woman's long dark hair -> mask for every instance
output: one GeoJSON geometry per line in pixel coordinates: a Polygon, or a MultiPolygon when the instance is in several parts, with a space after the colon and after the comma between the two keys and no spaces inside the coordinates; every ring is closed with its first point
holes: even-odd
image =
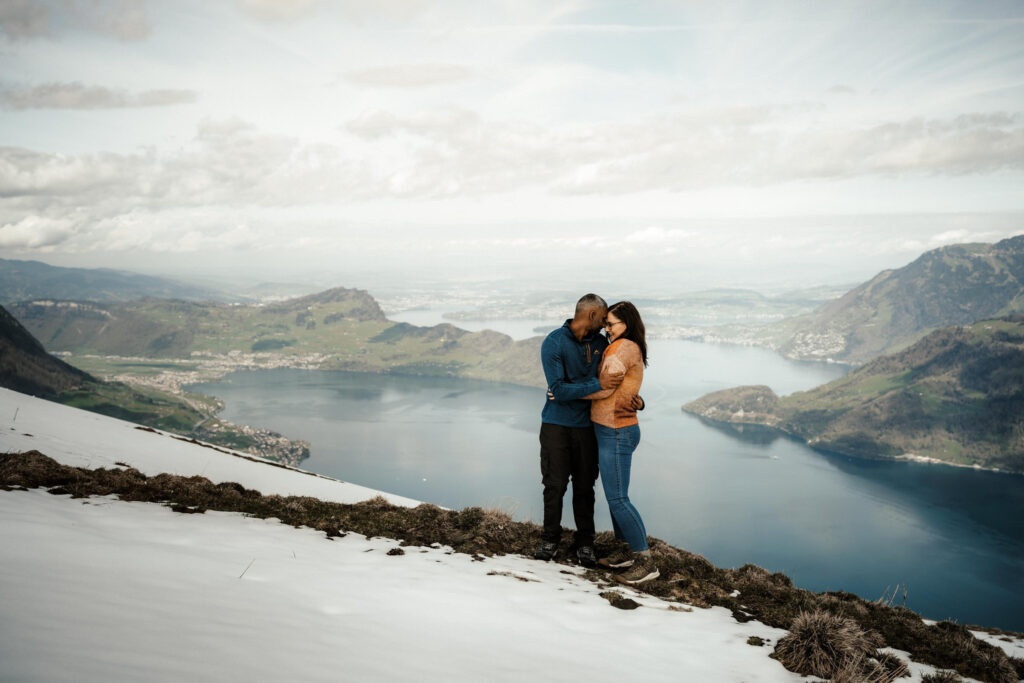
{"type": "Polygon", "coordinates": [[[647,347],[645,337],[645,328],[637,308],[630,301],[620,301],[608,307],[608,313],[613,314],[626,325],[626,332],[622,337],[633,341],[640,349],[645,368],[648,364],[647,347]]]}

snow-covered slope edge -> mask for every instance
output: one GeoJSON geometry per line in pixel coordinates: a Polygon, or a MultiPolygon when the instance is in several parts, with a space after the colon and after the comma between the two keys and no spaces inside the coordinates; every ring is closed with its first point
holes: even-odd
{"type": "Polygon", "coordinates": [[[334,502],[351,503],[381,495],[395,505],[416,506],[417,501],[258,459],[251,455],[217,446],[200,446],[181,437],[105,416],[72,408],[0,388],[0,450],[5,452],[40,451],[62,464],[93,469],[124,463],[147,475],[166,473],[188,476],[200,475],[216,483],[232,481],[268,494],[311,496],[334,502]]]}
{"type": "MultiPolygon", "coordinates": [[[[0,492],[0,603],[5,617],[0,621],[0,680],[384,680],[412,678],[424,680],[634,680],[752,681],[801,680],[768,657],[771,647],[751,647],[746,640],[755,635],[773,644],[786,632],[754,622],[740,624],[723,608],[679,612],[682,606],[620,588],[643,607],[629,612],[613,609],[575,569],[514,556],[489,557],[482,561],[442,548],[405,547],[403,555],[388,555],[398,542],[350,534],[331,543],[319,532],[226,513],[179,515],[162,506],[103,498],[73,499],[35,490],[0,492]]],[[[168,472],[236,482],[269,493],[308,495],[348,503],[378,495],[376,491],[268,464],[136,429],[133,425],[0,390],[0,452],[39,450],[65,464],[95,468],[127,463],[146,474],[168,472]]],[[[914,681],[932,668],[911,663],[914,681]]],[[[411,506],[415,502],[390,496],[393,502],[411,506]]]]}

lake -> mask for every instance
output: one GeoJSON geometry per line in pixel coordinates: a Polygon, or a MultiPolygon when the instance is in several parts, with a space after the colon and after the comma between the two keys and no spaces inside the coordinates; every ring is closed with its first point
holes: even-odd
{"type": "MultiPolygon", "coordinates": [[[[907,606],[927,617],[1024,631],[1024,477],[919,463],[870,461],[818,453],[788,438],[722,432],[679,410],[682,404],[711,391],[743,384],[768,384],[779,394],[808,389],[844,375],[845,366],[792,361],[762,349],[709,345],[678,340],[653,340],[642,393],[649,407],[640,414],[642,440],[634,456],[630,496],[644,517],[649,533],[730,568],[750,562],[789,575],[798,586],[815,591],[846,590],[873,600],[906,585],[907,606]]],[[[301,467],[322,474],[452,508],[471,506],[500,507],[522,520],[540,521],[542,513],[538,435],[543,393],[537,389],[467,380],[280,369],[237,372],[219,382],[194,385],[188,389],[218,396],[227,403],[221,416],[230,421],[268,428],[311,443],[311,456],[301,467]]],[[[598,482],[597,527],[609,530],[610,520],[598,482]]],[[[568,503],[562,525],[574,526],[568,503]]]]}

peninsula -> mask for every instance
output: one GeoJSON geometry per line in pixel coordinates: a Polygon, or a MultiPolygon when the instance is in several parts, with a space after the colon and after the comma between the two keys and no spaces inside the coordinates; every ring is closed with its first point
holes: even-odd
{"type": "Polygon", "coordinates": [[[1024,473],[1024,315],[1016,315],[937,330],[901,352],[878,358],[842,378],[815,389],[779,397],[767,386],[746,386],[711,393],[683,406],[683,410],[727,429],[767,428],[795,436],[815,449],[858,457],[892,459],[905,458],[1024,473]]]}

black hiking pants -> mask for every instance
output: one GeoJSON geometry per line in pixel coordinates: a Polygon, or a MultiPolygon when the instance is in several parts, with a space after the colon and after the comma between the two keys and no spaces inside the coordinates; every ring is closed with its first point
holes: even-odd
{"type": "Polygon", "coordinates": [[[594,512],[595,498],[594,486],[598,476],[598,449],[593,427],[578,428],[542,423],[539,437],[544,506],[543,540],[558,543],[561,536],[561,521],[564,496],[571,478],[573,490],[572,503],[576,527],[575,546],[592,545],[595,532],[594,512]]]}

